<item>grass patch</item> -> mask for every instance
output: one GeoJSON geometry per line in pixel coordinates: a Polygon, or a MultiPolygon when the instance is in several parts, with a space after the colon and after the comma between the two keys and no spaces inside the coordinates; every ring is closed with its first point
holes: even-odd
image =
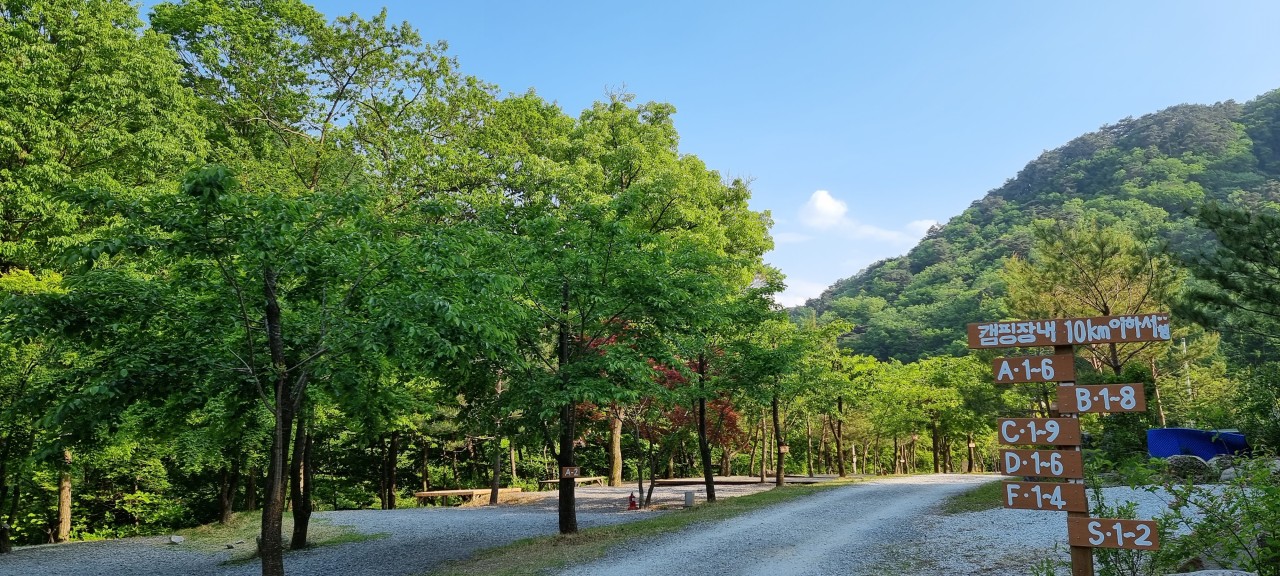
{"type": "MultiPolygon", "coordinates": [[[[257,558],[256,540],[261,530],[261,512],[236,513],[228,524],[210,524],[178,531],[177,534],[187,539],[180,547],[208,553],[227,552],[227,545],[233,546],[228,562],[235,563],[257,558]]],[[[312,517],[308,531],[308,540],[311,546],[322,546],[371,540],[386,537],[387,533],[367,534],[357,532],[352,526],[334,525],[327,519],[312,517]]],[[[287,546],[293,527],[292,515],[286,512],[283,517],[282,533],[284,537],[287,557],[288,553],[287,546]]]]}
{"type": "Polygon", "coordinates": [[[951,498],[942,505],[942,511],[946,514],[955,514],[971,512],[977,512],[1002,507],[1002,482],[993,481],[984,483],[972,489],[951,498]]]}
{"type": "Polygon", "coordinates": [[[755,510],[856,482],[863,479],[849,478],[815,485],[790,485],[750,495],[722,499],[712,503],[705,503],[690,509],[662,513],[646,519],[616,525],[588,528],[571,535],[544,536],[521,540],[508,545],[486,550],[467,560],[449,563],[427,574],[431,576],[516,576],[543,573],[570,565],[588,562],[603,557],[609,548],[622,543],[675,531],[696,523],[718,521],[738,516],[755,510]]]}

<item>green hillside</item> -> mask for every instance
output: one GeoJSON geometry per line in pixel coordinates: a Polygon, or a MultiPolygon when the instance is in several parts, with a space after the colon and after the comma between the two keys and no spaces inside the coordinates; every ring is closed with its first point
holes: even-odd
{"type": "Polygon", "coordinates": [[[1138,118],[1128,118],[1079,137],[1029,163],[1019,173],[943,225],[936,226],[906,255],[877,262],[853,277],[841,280],[792,314],[815,313],[823,321],[841,317],[856,326],[841,342],[860,353],[908,361],[938,354],[963,354],[963,327],[967,322],[1004,317],[1004,287],[997,273],[1010,255],[1026,256],[1032,245],[1032,223],[1038,219],[1070,220],[1087,214],[1108,225],[1127,227],[1138,236],[1183,256],[1197,249],[1205,235],[1189,217],[1191,209],[1208,199],[1248,206],[1280,203],[1280,89],[1244,104],[1228,101],[1210,105],[1180,105],[1138,118]]]}

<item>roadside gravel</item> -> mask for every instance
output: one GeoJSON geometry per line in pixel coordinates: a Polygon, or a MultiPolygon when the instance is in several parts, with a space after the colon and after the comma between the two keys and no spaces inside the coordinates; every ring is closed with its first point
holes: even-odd
{"type": "MultiPolygon", "coordinates": [[[[935,507],[947,498],[984,482],[999,480],[994,476],[937,475],[882,479],[841,487],[721,522],[698,525],[659,537],[625,544],[599,562],[571,568],[564,575],[585,575],[687,573],[822,575],[927,574],[1012,576],[1025,574],[1042,557],[1066,557],[1065,514],[999,508],[975,513],[937,516],[935,507]]],[[[285,556],[288,575],[409,576],[424,573],[446,562],[526,537],[556,533],[555,492],[523,494],[521,505],[318,512],[315,520],[352,527],[360,533],[387,535],[373,540],[315,548],[285,556]]],[[[196,576],[253,576],[261,573],[258,562],[224,565],[231,551],[213,554],[167,543],[167,536],[16,548],[14,554],[0,555],[0,576],[157,576],[178,574],[196,576]]],[[[578,491],[579,525],[586,527],[628,522],[661,512],[625,512],[629,488],[583,488],[578,491]]],[[[1111,487],[1104,492],[1109,503],[1139,502],[1138,518],[1152,518],[1166,509],[1168,494],[1111,487]]],[[[698,487],[659,488],[654,497],[658,506],[679,506],[686,490],[704,498],[698,487]]],[[[717,486],[718,495],[729,497],[768,489],[769,485],[717,486]]]]}
{"type": "MultiPolygon", "coordinates": [[[[387,535],[376,539],[315,548],[285,554],[286,573],[292,576],[330,575],[351,576],[409,576],[426,572],[447,561],[468,557],[478,551],[534,536],[555,534],[558,530],[555,491],[522,494],[518,505],[421,508],[316,512],[314,521],[352,527],[358,533],[387,535]]],[[[252,576],[260,574],[260,563],[253,561],[227,565],[231,551],[213,554],[192,550],[189,546],[168,544],[168,536],[19,547],[12,554],[0,555],[0,576],[252,576]]],[[[577,490],[579,528],[584,528],[638,520],[660,511],[626,512],[628,495],[636,488],[583,488],[577,490]]],[[[654,502],[659,508],[682,505],[684,491],[694,491],[702,501],[702,490],[695,487],[656,488],[654,502]]],[[[735,496],[768,489],[770,485],[717,486],[718,495],[735,496]]]]}
{"type": "Polygon", "coordinates": [[[683,530],[631,544],[600,561],[566,570],[564,575],[627,576],[638,574],[844,575],[923,574],[913,567],[911,553],[930,536],[918,519],[950,496],[995,479],[996,477],[948,474],[882,479],[833,489],[727,520],[691,526],[683,530]]]}

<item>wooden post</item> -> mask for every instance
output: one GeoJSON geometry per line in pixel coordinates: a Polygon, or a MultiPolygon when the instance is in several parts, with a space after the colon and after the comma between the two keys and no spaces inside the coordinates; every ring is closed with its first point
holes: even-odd
{"type": "MultiPolygon", "coordinates": [[[[1072,576],[1094,576],[1094,570],[1092,548],[1080,546],[1070,546],[1071,570],[1072,576]]],[[[1054,354],[1074,354],[1074,347],[1070,345],[1054,346],[1054,354]]],[[[1067,512],[1068,522],[1072,518],[1090,518],[1089,512],[1067,512]]],[[[1059,417],[1078,418],[1076,413],[1059,413],[1059,417]]],[[[1075,386],[1075,381],[1058,383],[1062,386],[1075,386]]],[[[1085,481],[1078,479],[1070,479],[1069,483],[1082,483],[1085,481]]],[[[1070,449],[1076,451],[1081,451],[1081,447],[1077,446],[1070,449]]]]}

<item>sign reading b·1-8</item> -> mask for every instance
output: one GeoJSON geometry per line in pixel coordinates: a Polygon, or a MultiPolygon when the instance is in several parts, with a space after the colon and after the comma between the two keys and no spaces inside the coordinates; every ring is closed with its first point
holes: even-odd
{"type": "Polygon", "coordinates": [[[1061,354],[1048,356],[1031,356],[996,358],[992,365],[996,384],[1043,382],[1070,382],[1075,380],[1074,365],[1074,354],[1061,354]]]}

